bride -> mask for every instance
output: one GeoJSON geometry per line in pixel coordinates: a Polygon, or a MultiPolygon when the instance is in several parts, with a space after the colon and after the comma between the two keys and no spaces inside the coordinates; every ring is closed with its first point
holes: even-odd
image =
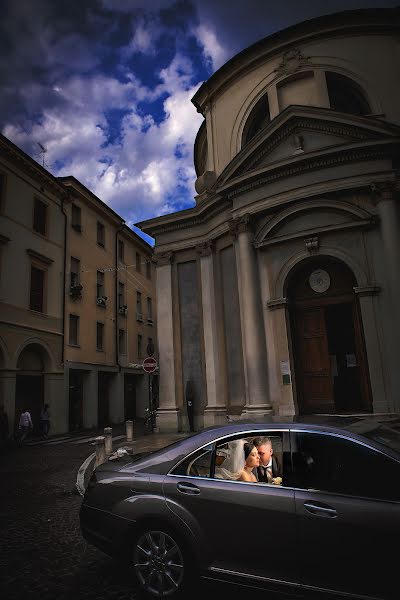
{"type": "Polygon", "coordinates": [[[240,481],[258,482],[252,471],[255,467],[259,466],[259,457],[257,449],[253,445],[249,443],[243,438],[237,440],[233,440],[228,443],[228,447],[229,453],[227,458],[223,461],[222,466],[215,467],[215,477],[224,479],[240,481]]]}

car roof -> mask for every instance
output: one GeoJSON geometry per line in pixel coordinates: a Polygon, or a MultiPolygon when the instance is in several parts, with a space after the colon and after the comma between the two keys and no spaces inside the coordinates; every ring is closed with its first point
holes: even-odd
{"type": "Polygon", "coordinates": [[[379,415],[348,415],[344,416],[332,415],[312,415],[305,417],[291,417],[285,418],[274,416],[270,416],[254,419],[238,419],[219,426],[213,426],[197,432],[162,449],[154,451],[149,455],[136,461],[130,466],[122,466],[122,470],[129,470],[145,472],[165,473],[180,460],[196,450],[220,438],[247,432],[255,432],[269,430],[306,430],[319,431],[327,433],[334,433],[347,436],[370,445],[399,460],[400,454],[378,442],[365,437],[364,433],[376,428],[381,423],[385,423],[400,419],[400,415],[386,413],[379,415]]]}

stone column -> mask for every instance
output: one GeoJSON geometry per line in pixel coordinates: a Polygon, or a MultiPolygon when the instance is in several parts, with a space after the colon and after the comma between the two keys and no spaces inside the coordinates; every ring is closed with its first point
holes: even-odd
{"type": "Polygon", "coordinates": [[[207,394],[207,405],[204,411],[204,427],[221,424],[226,422],[226,408],[224,398],[222,394],[220,379],[220,365],[217,338],[217,327],[213,259],[213,251],[212,242],[207,242],[196,247],[196,249],[200,256],[201,286],[202,301],[204,346],[207,394]]]}
{"type": "Polygon", "coordinates": [[[391,399],[389,400],[394,410],[400,411],[400,373],[397,366],[398,360],[398,341],[400,337],[400,315],[398,309],[398,305],[400,298],[400,235],[399,194],[399,182],[393,180],[371,184],[373,197],[378,208],[381,226],[382,241],[384,254],[386,279],[388,286],[387,294],[390,308],[390,315],[385,316],[386,322],[391,324],[387,327],[388,347],[387,355],[392,364],[387,366],[386,371],[388,375],[391,399]]]}
{"type": "Polygon", "coordinates": [[[159,352],[159,407],[157,411],[157,426],[161,432],[178,431],[179,419],[179,411],[176,402],[175,359],[173,313],[172,278],[172,251],[164,254],[156,255],[157,264],[156,273],[157,317],[157,333],[159,352]]]}
{"type": "Polygon", "coordinates": [[[383,247],[384,247],[386,271],[388,280],[390,287],[389,291],[394,312],[397,313],[397,304],[400,298],[400,279],[399,275],[400,267],[400,222],[398,202],[396,200],[396,194],[400,193],[396,188],[396,181],[389,181],[373,184],[372,189],[375,202],[378,207],[381,225],[383,247]]]}
{"type": "Polygon", "coordinates": [[[84,428],[89,429],[98,426],[98,372],[96,368],[93,368],[84,378],[84,387],[83,410],[83,422],[84,428]]]}
{"type": "Polygon", "coordinates": [[[10,437],[14,432],[14,427],[18,427],[18,422],[15,424],[15,404],[16,382],[16,370],[8,370],[8,369],[0,371],[0,401],[4,406],[8,418],[10,437]]]}
{"type": "Polygon", "coordinates": [[[56,372],[52,373],[44,373],[44,402],[49,404],[50,417],[50,434],[59,434],[67,432],[69,428],[69,398],[66,398],[64,380],[64,372],[56,372]]]}
{"type": "Polygon", "coordinates": [[[233,231],[237,236],[239,264],[238,274],[239,278],[238,284],[241,291],[239,295],[241,307],[241,324],[247,392],[247,401],[242,414],[250,417],[253,414],[272,414],[268,391],[266,350],[261,298],[255,251],[253,244],[253,234],[251,230],[249,214],[242,218],[235,220],[233,224],[233,231]]]}

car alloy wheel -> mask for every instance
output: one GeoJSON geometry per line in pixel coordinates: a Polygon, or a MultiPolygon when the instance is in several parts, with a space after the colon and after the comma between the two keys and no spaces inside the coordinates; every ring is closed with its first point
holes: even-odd
{"type": "Polygon", "coordinates": [[[170,596],[180,591],[183,584],[184,574],[184,562],[182,552],[178,544],[168,533],[158,530],[148,530],[140,535],[134,544],[133,557],[133,565],[139,582],[146,593],[154,597],[159,598],[170,596]]]}

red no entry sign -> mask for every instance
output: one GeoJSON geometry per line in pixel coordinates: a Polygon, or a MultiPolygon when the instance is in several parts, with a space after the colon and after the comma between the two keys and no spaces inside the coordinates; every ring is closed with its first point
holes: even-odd
{"type": "Polygon", "coordinates": [[[150,373],[154,372],[156,370],[157,366],[157,361],[154,357],[150,356],[144,359],[142,365],[145,372],[150,373]]]}

